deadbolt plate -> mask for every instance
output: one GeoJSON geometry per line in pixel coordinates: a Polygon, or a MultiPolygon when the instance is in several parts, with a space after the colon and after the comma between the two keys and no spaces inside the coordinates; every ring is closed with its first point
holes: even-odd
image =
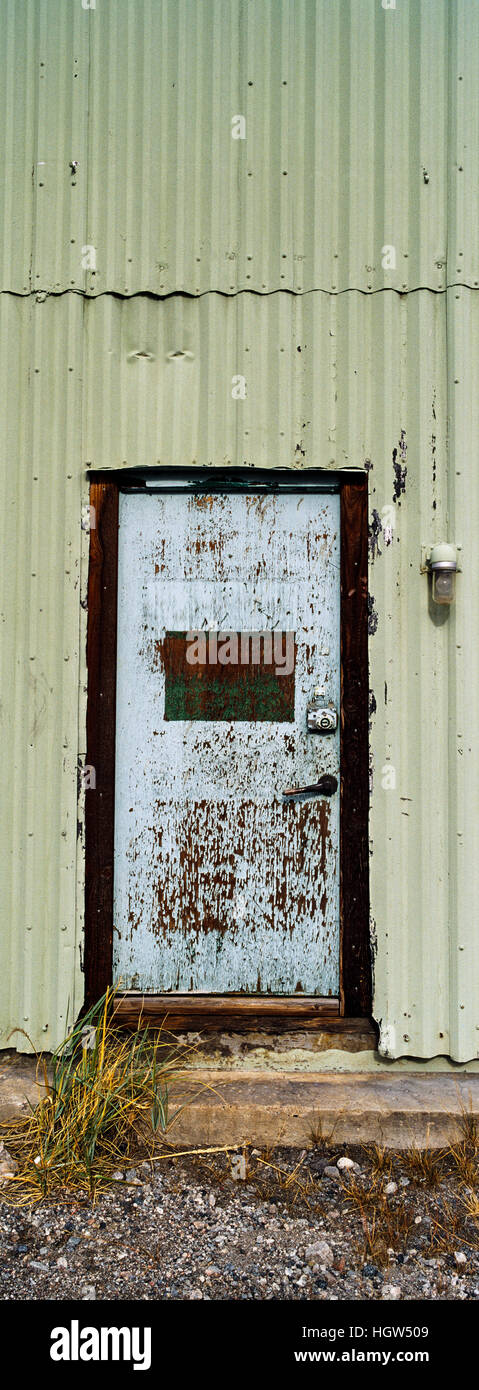
{"type": "Polygon", "coordinates": [[[336,731],[338,723],[337,711],[333,707],[318,708],[310,707],[307,711],[307,728],[309,732],[328,733],[336,731]]]}

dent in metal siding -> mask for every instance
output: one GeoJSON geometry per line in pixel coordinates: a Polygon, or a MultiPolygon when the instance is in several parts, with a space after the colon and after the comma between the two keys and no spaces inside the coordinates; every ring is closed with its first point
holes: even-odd
{"type": "MultiPolygon", "coordinates": [[[[380,505],[393,504],[396,486],[393,448],[401,470],[401,399],[407,415],[409,393],[417,401],[416,372],[422,381],[426,369],[418,353],[417,341],[433,359],[435,373],[445,370],[437,355],[436,339],[441,325],[441,343],[445,343],[445,297],[426,292],[408,300],[392,292],[368,297],[353,291],[335,298],[318,292],[295,297],[283,293],[263,298],[247,293],[231,298],[212,294],[193,300],[178,296],[157,304],[146,296],[129,301],[104,297],[85,303],[85,386],[84,461],[96,468],[197,466],[305,467],[365,469],[367,459],[385,472],[380,505]]],[[[426,493],[432,506],[431,480],[426,493]]]]}
{"type": "MultiPolygon", "coordinates": [[[[82,997],[76,917],[78,706],[79,702],[81,481],[79,423],[81,419],[81,302],[75,295],[38,305],[28,298],[0,295],[1,401],[1,498],[0,593],[2,773],[5,813],[1,819],[0,850],[2,968],[0,974],[1,1046],[6,1046],[10,1028],[23,1027],[36,1046],[55,1048],[64,1034],[68,1011],[70,1023],[82,997]]],[[[27,1049],[27,1041],[17,1035],[9,1045],[27,1049]]]]}
{"type": "Polygon", "coordinates": [[[3,224],[14,228],[14,236],[5,239],[1,287],[25,294],[32,287],[53,292],[74,288],[122,294],[256,290],[324,291],[445,288],[449,230],[448,280],[478,285],[478,101],[475,74],[479,17],[477,0],[401,0],[394,11],[363,0],[263,0],[199,3],[195,0],[124,0],[90,9],[56,0],[25,6],[7,2],[3,34],[4,106],[2,162],[3,224]],[[235,116],[245,117],[245,139],[231,138],[235,116]]]}

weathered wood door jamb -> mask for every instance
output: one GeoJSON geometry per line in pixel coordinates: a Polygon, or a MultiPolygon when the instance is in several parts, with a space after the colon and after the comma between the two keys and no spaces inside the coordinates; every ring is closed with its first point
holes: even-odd
{"type": "MultiPolygon", "coordinates": [[[[324,1027],[329,1033],[362,1030],[371,1012],[371,977],[369,931],[368,849],[369,768],[368,761],[367,560],[367,474],[343,474],[339,476],[341,504],[341,703],[340,858],[340,999],[297,996],[292,997],[124,994],[119,1001],[119,1016],[127,1026],[136,1026],[141,1015],[145,1022],[158,1023],[167,1015],[168,1027],[184,1029],[267,1028],[276,1030],[324,1027]]],[[[99,473],[91,477],[90,495],[91,513],[87,651],[88,675],[87,735],[87,765],[95,769],[95,786],[86,790],[85,823],[86,867],[85,931],[85,985],[86,1007],[100,997],[112,981],[117,589],[119,491],[126,486],[145,486],[138,475],[99,473]]],[[[255,474],[248,470],[248,489],[289,484],[300,492],[302,485],[328,484],[328,474],[255,474]]],[[[196,470],[203,491],[228,486],[219,473],[196,470]]],[[[183,475],[178,469],[178,486],[184,487],[183,475]]],[[[245,480],[238,473],[239,488],[243,491],[245,480]]]]}

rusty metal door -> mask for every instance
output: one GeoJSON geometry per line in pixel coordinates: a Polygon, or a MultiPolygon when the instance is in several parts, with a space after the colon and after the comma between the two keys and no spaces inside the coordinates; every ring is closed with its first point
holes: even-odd
{"type": "Polygon", "coordinates": [[[126,987],[154,991],[338,995],[339,991],[339,790],[329,795],[309,791],[285,797],[285,789],[316,785],[322,774],[330,774],[330,792],[339,776],[339,727],[326,733],[308,730],[308,708],[340,710],[339,579],[339,493],[278,492],[194,494],[180,491],[168,493],[124,492],[120,498],[114,899],[114,974],[126,987]]]}

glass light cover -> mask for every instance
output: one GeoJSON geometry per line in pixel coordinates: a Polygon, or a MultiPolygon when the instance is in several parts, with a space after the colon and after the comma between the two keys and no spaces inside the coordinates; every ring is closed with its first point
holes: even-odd
{"type": "Polygon", "coordinates": [[[440,604],[452,604],[455,596],[455,586],[456,574],[454,569],[437,569],[433,570],[432,581],[432,596],[435,603],[440,604]]]}

